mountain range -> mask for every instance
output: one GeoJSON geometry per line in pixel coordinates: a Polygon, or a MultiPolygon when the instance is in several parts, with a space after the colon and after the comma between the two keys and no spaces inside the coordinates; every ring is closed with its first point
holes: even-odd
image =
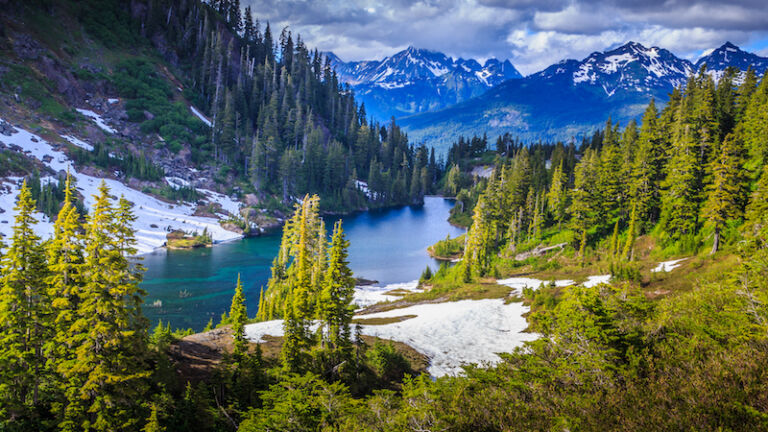
{"type": "Polygon", "coordinates": [[[380,120],[385,120],[392,116],[401,117],[441,109],[480,95],[497,85],[508,80],[523,77],[508,60],[488,59],[482,65],[474,59],[453,58],[439,52],[416,48],[412,46],[380,61],[376,60],[345,62],[331,52],[324,53],[339,76],[340,82],[348,84],[355,92],[358,99],[365,103],[367,113],[380,120]]]}
{"type": "Polygon", "coordinates": [[[709,74],[718,80],[729,65],[743,71],[750,67],[761,77],[768,65],[768,59],[742,50],[728,42],[704,56],[694,63],[676,56],[668,50],[656,47],[646,47],[634,41],[604,52],[595,52],[580,61],[569,58],[523,78],[508,80],[494,86],[480,95],[443,109],[399,118],[400,124],[414,141],[425,141],[439,149],[456,139],[458,135],[488,134],[493,137],[507,132],[522,139],[569,140],[594,130],[602,125],[609,116],[622,124],[639,117],[649,101],[653,98],[662,106],[674,88],[684,85],[688,76],[695,73],[705,64],[709,74]]]}

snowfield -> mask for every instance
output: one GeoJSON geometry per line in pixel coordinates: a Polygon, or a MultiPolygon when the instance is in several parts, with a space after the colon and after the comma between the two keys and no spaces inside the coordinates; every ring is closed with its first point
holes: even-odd
{"type": "MultiPolygon", "coordinates": [[[[538,279],[521,277],[514,277],[506,279],[497,280],[497,283],[501,285],[507,286],[513,289],[512,294],[522,294],[523,289],[526,288],[538,289],[542,284],[546,286],[551,281],[543,281],[538,279]]],[[[575,284],[575,282],[571,280],[560,280],[558,281],[553,281],[556,287],[563,287],[575,284]]]]}
{"type": "MultiPolygon", "coordinates": [[[[382,325],[361,325],[363,334],[405,343],[428,357],[430,361],[428,372],[434,377],[462,374],[461,365],[473,363],[496,363],[500,361],[499,352],[509,352],[538,337],[536,334],[523,332],[529,326],[523,315],[530,309],[519,302],[505,304],[504,299],[485,299],[481,300],[465,300],[440,303],[422,304],[376,313],[355,316],[361,319],[402,317],[408,315],[416,316],[399,322],[382,325]]],[[[369,305],[377,299],[394,300],[397,296],[383,296],[383,292],[397,289],[416,290],[417,281],[404,284],[394,284],[381,287],[357,287],[355,291],[355,303],[359,305],[369,305]]],[[[246,325],[246,338],[255,342],[264,342],[263,336],[267,335],[279,337],[283,336],[282,319],[246,325]]]]}
{"type": "MultiPolygon", "coordinates": [[[[13,233],[12,228],[17,213],[14,209],[22,180],[22,178],[16,177],[9,177],[0,181],[0,209],[4,211],[0,215],[0,231],[8,243],[13,233]]],[[[38,221],[34,228],[36,234],[43,238],[48,237],[53,231],[53,225],[44,214],[37,212],[33,215],[38,221]]]]}
{"type": "Polygon", "coordinates": [[[589,288],[605,283],[609,283],[612,275],[599,275],[597,276],[588,276],[587,281],[583,282],[582,285],[587,288],[589,288]]]}
{"type": "MultiPolygon", "coordinates": [[[[136,231],[138,253],[147,253],[164,245],[167,233],[174,230],[200,233],[207,229],[215,242],[228,241],[241,238],[240,234],[223,229],[216,218],[193,216],[195,205],[186,203],[179,205],[167,203],[129,187],[118,181],[110,179],[105,179],[113,197],[123,196],[135,205],[133,209],[137,219],[133,227],[136,231]]],[[[62,172],[68,169],[76,181],[77,190],[85,197],[86,208],[92,206],[95,201],[92,195],[96,195],[102,179],[77,172],[73,164],[62,151],[55,150],[45,139],[17,127],[17,132],[10,136],[0,135],[0,140],[7,145],[17,145],[29,156],[38,159],[56,172],[62,172]]],[[[6,212],[0,214],[0,233],[7,237],[12,233],[14,203],[19,190],[20,179],[5,179],[4,188],[0,192],[0,208],[6,212]]],[[[239,203],[226,196],[205,190],[201,190],[209,199],[219,203],[225,211],[235,214],[239,211],[239,203]]],[[[37,217],[42,221],[35,229],[45,239],[52,233],[52,226],[42,214],[37,217]]],[[[67,141],[72,142],[73,138],[68,136],[67,141]]],[[[80,146],[89,144],[81,142],[80,146]]]]}
{"type": "Polygon", "coordinates": [[[537,338],[536,334],[523,332],[529,326],[523,315],[530,309],[519,302],[505,304],[503,299],[483,299],[418,305],[372,314],[363,315],[359,318],[387,318],[413,315],[417,317],[385,325],[362,325],[363,334],[402,342],[412,347],[430,359],[428,371],[432,376],[456,375],[462,373],[461,365],[471,363],[496,363],[501,360],[497,353],[502,352],[510,352],[527,341],[531,341],[537,338]]]}
{"type": "Polygon", "coordinates": [[[117,132],[116,130],[108,125],[101,116],[93,111],[85,109],[76,109],[78,112],[94,121],[99,128],[108,133],[113,134],[117,132]]]}
{"type": "Polygon", "coordinates": [[[402,296],[387,294],[386,293],[393,290],[416,292],[422,291],[418,286],[418,281],[412,281],[412,282],[392,284],[381,287],[377,286],[356,287],[353,300],[353,304],[361,308],[367,307],[377,303],[399,300],[402,296]]]}
{"type": "MultiPolygon", "coordinates": [[[[506,303],[505,299],[483,299],[421,304],[370,314],[356,315],[361,319],[415,316],[399,322],[381,325],[361,325],[363,334],[401,342],[407,344],[430,359],[428,371],[434,377],[462,374],[462,365],[473,363],[479,364],[500,362],[499,352],[510,352],[537,338],[537,334],[524,332],[529,325],[523,315],[529,311],[528,307],[519,302],[506,303]]],[[[397,300],[399,296],[384,294],[389,291],[400,290],[419,292],[417,280],[412,282],[379,286],[355,287],[354,302],[358,307],[366,307],[376,303],[397,300]]],[[[246,337],[253,342],[264,341],[263,336],[283,336],[282,319],[246,325],[246,337]]],[[[524,287],[536,288],[550,282],[529,278],[509,278],[497,282],[512,289],[512,293],[521,292],[524,287]]],[[[554,281],[557,286],[573,285],[573,280],[554,281]]]]}

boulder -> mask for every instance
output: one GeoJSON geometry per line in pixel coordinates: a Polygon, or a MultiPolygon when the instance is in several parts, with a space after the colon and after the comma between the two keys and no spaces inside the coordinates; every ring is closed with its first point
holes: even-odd
{"type": "Polygon", "coordinates": [[[257,195],[253,194],[246,194],[244,200],[246,205],[251,206],[257,206],[261,203],[257,195]]]}

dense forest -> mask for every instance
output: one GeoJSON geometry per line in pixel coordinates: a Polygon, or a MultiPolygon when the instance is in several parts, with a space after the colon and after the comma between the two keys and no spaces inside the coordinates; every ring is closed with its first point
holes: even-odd
{"type": "MultiPolygon", "coordinates": [[[[309,193],[319,193],[329,208],[355,209],[365,206],[366,197],[361,195],[356,181],[367,181],[372,205],[387,205],[419,202],[424,194],[430,191],[438,174],[434,156],[430,162],[427,147],[414,148],[393,121],[386,126],[368,121],[364,107],[356,104],[353,94],[341,86],[327,59],[306,46],[299,36],[295,39],[287,27],[274,36],[268,22],[263,28],[247,6],[242,14],[238,0],[220,0],[206,4],[198,2],[153,1],[138,19],[142,32],[150,39],[161,34],[175,50],[191,84],[185,92],[211,119],[211,131],[196,149],[198,160],[209,160],[234,172],[237,177],[246,177],[258,188],[281,196],[283,201],[309,193]]],[[[132,79],[146,82],[141,65],[126,64],[118,85],[124,96],[133,97],[128,116],[143,120],[143,112],[155,102],[141,89],[130,86],[132,79]]],[[[174,119],[157,116],[141,124],[144,129],[168,134],[167,141],[176,137],[174,119]]]]}
{"type": "Polygon", "coordinates": [[[706,242],[711,242],[711,252],[715,253],[723,242],[738,242],[740,237],[738,228],[752,208],[765,200],[758,187],[760,178],[766,177],[765,122],[767,85],[765,79],[758,85],[753,71],[747,71],[739,87],[732,84],[737,72],[732,70],[716,84],[703,70],[691,79],[684,90],[674,92],[665,108],[659,113],[653,100],[647,108],[639,127],[634,121],[622,130],[608,119],[605,129],[584,144],[577,161],[573,153],[559,144],[550,155],[551,170],[544,169],[543,155],[522,147],[507,161],[502,159],[480,195],[474,208],[473,224],[467,237],[464,265],[468,274],[484,275],[491,272],[493,258],[500,251],[512,253],[541,241],[543,232],[554,225],[562,239],[574,244],[583,257],[587,248],[608,238],[612,256],[622,261],[632,260],[634,238],[652,232],[670,253],[694,253],[706,242]],[[750,196],[750,190],[759,194],[750,196]]]}
{"type": "MultiPolygon", "coordinates": [[[[117,136],[94,144],[94,150],[73,149],[73,157],[79,165],[92,165],[110,172],[117,169],[125,176],[151,182],[162,182],[163,172],[150,158],[160,150],[167,151],[166,162],[174,164],[181,160],[191,168],[206,168],[223,191],[257,193],[268,203],[274,197],[289,210],[294,200],[307,193],[320,194],[325,211],[347,211],[365,208],[420,203],[424,194],[433,193],[442,169],[425,145],[414,146],[393,120],[384,125],[367,118],[364,105],[357,105],[353,92],[340,84],[327,59],[287,29],[276,30],[258,20],[248,8],[241,10],[239,1],[161,0],[127,2],[118,0],[57,2],[37,0],[30,2],[12,2],[3,13],[8,21],[44,23],[54,19],[73,27],[60,41],[46,36],[35,26],[27,27],[70,72],[73,87],[89,89],[83,96],[93,97],[93,89],[103,89],[103,97],[119,97],[125,112],[124,120],[139,126],[144,139],[129,143],[117,136]],[[82,58],[94,50],[101,53],[101,59],[82,58]]],[[[83,102],[60,92],[35,70],[41,67],[10,56],[0,58],[10,71],[0,88],[9,93],[23,87],[23,103],[63,127],[71,127],[80,116],[66,105],[81,106],[83,102]]]]}

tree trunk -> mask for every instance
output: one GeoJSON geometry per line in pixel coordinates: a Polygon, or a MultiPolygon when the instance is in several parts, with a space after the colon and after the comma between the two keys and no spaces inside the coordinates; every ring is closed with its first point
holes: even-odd
{"type": "Polygon", "coordinates": [[[720,239],[720,231],[717,227],[714,232],[714,237],[713,246],[711,251],[710,254],[714,254],[718,251],[720,239]]]}

